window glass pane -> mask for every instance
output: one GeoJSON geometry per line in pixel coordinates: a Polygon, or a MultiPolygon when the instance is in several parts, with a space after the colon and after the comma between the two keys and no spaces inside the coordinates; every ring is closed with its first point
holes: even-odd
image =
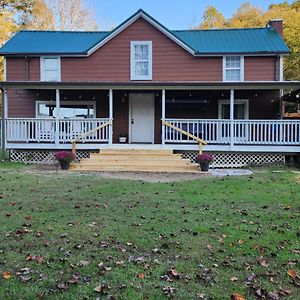
{"type": "Polygon", "coordinates": [[[240,81],[240,71],[238,68],[237,70],[233,69],[234,70],[226,70],[226,81],[240,81]]]}
{"type": "Polygon", "coordinates": [[[226,68],[240,68],[240,56],[227,56],[226,59],[226,68]]]}
{"type": "Polygon", "coordinates": [[[59,80],[59,76],[58,71],[51,71],[45,70],[44,73],[44,80],[47,81],[57,81],[59,80]]]}
{"type": "MultiPolygon", "coordinates": [[[[94,109],[93,105],[67,105],[63,104],[60,108],[60,114],[61,118],[93,118],[94,116],[94,109]]],[[[55,107],[55,104],[47,104],[39,103],[38,108],[38,117],[56,117],[57,115],[57,111],[55,107]]]]}
{"type": "Polygon", "coordinates": [[[135,74],[138,75],[148,75],[149,73],[149,67],[148,69],[149,63],[147,62],[135,62],[135,74]]]}
{"type": "Polygon", "coordinates": [[[45,58],[44,61],[44,69],[47,70],[58,70],[58,59],[56,58],[45,58]]]}
{"type": "Polygon", "coordinates": [[[149,49],[148,45],[135,45],[134,48],[135,49],[134,54],[134,59],[137,60],[148,60],[149,58],[149,49]]]}
{"type": "MultiPolygon", "coordinates": [[[[235,104],[234,107],[234,119],[245,119],[245,111],[246,107],[245,104],[235,104]]],[[[230,104],[222,104],[221,109],[221,118],[224,119],[230,119],[230,104]]]]}

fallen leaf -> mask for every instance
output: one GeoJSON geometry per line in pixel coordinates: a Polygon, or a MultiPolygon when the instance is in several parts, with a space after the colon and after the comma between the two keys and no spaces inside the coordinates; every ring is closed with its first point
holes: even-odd
{"type": "Polygon", "coordinates": [[[91,263],[90,262],[86,260],[83,260],[79,262],[79,265],[82,266],[87,266],[91,263]]]}
{"type": "Polygon", "coordinates": [[[231,295],[231,300],[245,300],[245,299],[242,295],[238,293],[233,293],[235,294],[231,295]]]}
{"type": "Polygon", "coordinates": [[[287,271],[287,274],[294,279],[299,278],[299,277],[296,271],[290,269],[290,270],[287,271]]]}
{"type": "Polygon", "coordinates": [[[110,286],[106,284],[98,286],[95,288],[94,287],[94,291],[101,294],[107,294],[107,293],[110,288],[110,286]]]}
{"type": "Polygon", "coordinates": [[[229,279],[233,282],[235,282],[239,279],[238,278],[234,276],[229,279]]]}
{"type": "Polygon", "coordinates": [[[280,298],[278,294],[273,292],[269,292],[267,295],[267,298],[271,300],[279,300],[280,298]]]}
{"type": "Polygon", "coordinates": [[[140,279],[144,279],[145,276],[144,273],[138,273],[137,277],[140,279]]]}
{"type": "Polygon", "coordinates": [[[5,279],[9,279],[11,276],[11,272],[7,271],[4,271],[3,274],[3,278],[5,279]]]}

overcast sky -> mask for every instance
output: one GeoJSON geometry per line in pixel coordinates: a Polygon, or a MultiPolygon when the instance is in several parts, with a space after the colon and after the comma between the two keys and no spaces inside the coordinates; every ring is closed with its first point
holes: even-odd
{"type": "MultiPolygon", "coordinates": [[[[143,9],[164,25],[171,29],[187,29],[197,25],[200,23],[203,12],[208,5],[213,5],[227,17],[230,17],[241,4],[247,1],[215,0],[216,1],[197,0],[90,0],[91,5],[94,7],[100,26],[100,30],[106,30],[119,24],[136,11],[141,8],[143,9]]],[[[252,0],[251,3],[265,9],[271,4],[284,2],[273,0],[274,1],[262,0],[252,0]]]]}

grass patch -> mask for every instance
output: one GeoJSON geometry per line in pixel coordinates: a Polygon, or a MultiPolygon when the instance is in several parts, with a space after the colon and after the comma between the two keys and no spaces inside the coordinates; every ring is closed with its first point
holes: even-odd
{"type": "Polygon", "coordinates": [[[8,279],[0,278],[0,299],[96,299],[162,299],[168,297],[179,299],[229,299],[233,293],[240,293],[247,299],[256,299],[255,292],[266,296],[271,292],[287,299],[300,299],[298,279],[293,280],[286,272],[291,269],[299,273],[299,204],[300,186],[293,174],[286,170],[282,173],[260,172],[252,176],[217,179],[208,179],[176,183],[147,183],[136,181],[104,179],[95,175],[29,174],[10,170],[1,172],[0,189],[1,216],[0,221],[0,272],[11,272],[8,279]]]}

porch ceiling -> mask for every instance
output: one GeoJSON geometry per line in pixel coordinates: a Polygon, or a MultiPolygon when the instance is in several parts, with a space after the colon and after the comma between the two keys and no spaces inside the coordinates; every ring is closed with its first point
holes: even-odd
{"type": "Polygon", "coordinates": [[[157,82],[153,81],[149,82],[79,82],[57,82],[23,81],[2,81],[0,84],[0,88],[5,89],[61,89],[84,90],[106,90],[110,89],[119,90],[156,90],[160,89],[171,90],[228,90],[232,89],[245,90],[256,90],[291,89],[293,90],[300,89],[300,81],[268,81],[220,82],[194,82],[157,82]]]}

